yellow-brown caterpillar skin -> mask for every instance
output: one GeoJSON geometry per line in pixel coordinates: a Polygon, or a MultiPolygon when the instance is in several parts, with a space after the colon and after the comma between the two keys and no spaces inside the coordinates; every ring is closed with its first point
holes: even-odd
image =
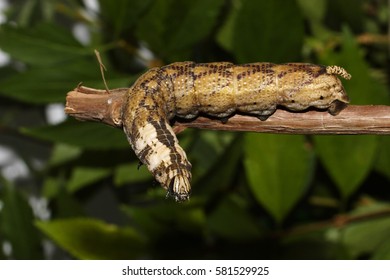
{"type": "Polygon", "coordinates": [[[257,116],[263,120],[271,116],[279,105],[293,111],[300,111],[312,107],[328,110],[330,114],[336,115],[349,103],[349,99],[337,75],[349,80],[350,76],[343,68],[336,66],[324,66],[302,63],[275,64],[269,63],[257,63],[237,65],[227,62],[197,64],[193,62],[181,62],[172,64],[159,68],[153,68],[141,76],[129,90],[123,110],[123,126],[129,141],[140,161],[147,166],[157,180],[177,201],[189,199],[191,174],[191,166],[168,121],[176,116],[183,118],[194,118],[201,113],[211,116],[225,118],[237,113],[249,114],[257,116]]]}

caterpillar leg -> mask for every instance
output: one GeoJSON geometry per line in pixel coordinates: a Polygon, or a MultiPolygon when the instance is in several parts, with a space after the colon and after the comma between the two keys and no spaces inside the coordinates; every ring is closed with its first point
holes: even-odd
{"type": "Polygon", "coordinates": [[[266,121],[271,115],[257,115],[256,117],[260,120],[262,121],[266,121]]]}
{"type": "Polygon", "coordinates": [[[336,100],[332,102],[328,109],[328,112],[332,115],[334,116],[339,114],[348,104],[344,102],[337,100],[336,100]]]}
{"type": "Polygon", "coordinates": [[[256,117],[262,121],[264,121],[268,119],[276,110],[276,106],[271,108],[267,110],[265,110],[257,111],[256,113],[256,117]]]}
{"type": "Polygon", "coordinates": [[[227,117],[221,117],[220,120],[222,124],[226,124],[228,121],[230,117],[231,116],[227,117]]]}

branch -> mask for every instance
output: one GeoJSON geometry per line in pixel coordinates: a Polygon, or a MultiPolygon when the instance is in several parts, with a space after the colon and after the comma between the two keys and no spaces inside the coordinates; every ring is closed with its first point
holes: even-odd
{"type": "Polygon", "coordinates": [[[287,236],[302,235],[328,229],[329,228],[342,228],[352,224],[384,218],[390,218],[390,208],[385,208],[373,212],[351,215],[353,214],[349,214],[335,215],[332,219],[303,225],[299,225],[289,229],[283,232],[277,233],[277,236],[287,236]]]}
{"type": "MultiPolygon", "coordinates": [[[[175,132],[177,133],[187,128],[196,128],[214,130],[248,131],[257,132],[299,134],[390,134],[390,106],[380,105],[353,106],[349,106],[336,116],[332,116],[327,112],[322,112],[313,110],[305,112],[291,112],[284,110],[278,110],[270,117],[265,121],[261,121],[257,118],[252,116],[234,115],[225,124],[218,119],[212,119],[204,117],[199,117],[192,120],[183,120],[179,119],[175,121],[175,132]]],[[[126,88],[117,89],[111,90],[109,95],[105,90],[99,90],[80,86],[68,93],[65,111],[68,115],[72,116],[79,120],[101,122],[114,127],[122,128],[121,114],[122,106],[125,102],[126,88]]]]}
{"type": "Polygon", "coordinates": [[[101,122],[111,126],[120,128],[122,127],[121,116],[121,109],[124,102],[125,93],[127,92],[128,88],[123,88],[111,90],[109,95],[106,90],[98,90],[91,88],[79,86],[75,89],[67,94],[66,102],[65,113],[80,120],[87,121],[101,122]]]}

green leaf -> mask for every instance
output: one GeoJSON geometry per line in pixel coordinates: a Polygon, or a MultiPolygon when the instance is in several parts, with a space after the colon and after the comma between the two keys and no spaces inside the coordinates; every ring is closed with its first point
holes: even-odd
{"type": "Polygon", "coordinates": [[[305,16],[306,17],[312,21],[314,21],[318,22],[322,21],[325,15],[326,10],[327,6],[327,1],[325,0],[318,0],[314,1],[310,0],[296,0],[305,16]]]}
{"type": "MultiPolygon", "coordinates": [[[[318,136],[314,137],[317,151],[321,160],[329,174],[335,182],[343,197],[346,198],[352,194],[367,176],[373,165],[373,161],[377,152],[378,138],[370,135],[368,136],[318,136]]],[[[346,28],[343,33],[343,41],[341,53],[327,53],[321,58],[324,64],[330,65],[334,64],[343,66],[351,73],[352,77],[350,81],[343,83],[351,99],[351,104],[384,104],[389,101],[386,97],[387,91],[383,84],[380,83],[371,77],[369,68],[367,64],[364,60],[353,35],[346,28]]]]}
{"type": "Polygon", "coordinates": [[[84,187],[88,186],[101,180],[107,177],[111,174],[111,169],[107,168],[85,167],[75,167],[72,172],[72,174],[69,181],[67,185],[67,190],[70,192],[75,192],[79,190],[84,187]]]}
{"type": "MultiPolygon", "coordinates": [[[[42,66],[30,68],[23,72],[12,75],[0,80],[0,95],[6,96],[10,98],[30,103],[38,104],[42,104],[54,102],[65,102],[66,93],[76,87],[81,82],[88,87],[105,88],[99,70],[97,62],[93,59],[87,59],[75,60],[50,67],[42,66]]],[[[128,86],[132,78],[114,73],[110,73],[108,77],[108,83],[111,88],[128,86]]]]}
{"type": "Polygon", "coordinates": [[[50,158],[48,164],[51,167],[58,166],[75,159],[81,155],[82,151],[79,147],[76,147],[64,144],[58,143],[60,144],[55,145],[52,151],[51,157],[50,158]]]}
{"type": "Polygon", "coordinates": [[[388,136],[381,136],[379,140],[378,150],[377,154],[377,158],[375,164],[375,168],[381,173],[386,176],[390,181],[390,137],[388,136]]]}
{"type": "Polygon", "coordinates": [[[219,192],[225,188],[230,187],[238,173],[237,168],[240,162],[242,154],[242,135],[236,133],[235,137],[231,132],[225,136],[234,136],[233,140],[223,144],[219,141],[215,143],[219,146],[211,152],[198,150],[194,145],[193,150],[197,155],[192,161],[195,165],[193,174],[200,177],[200,179],[194,181],[194,190],[199,190],[200,193],[207,193],[207,194],[219,192]],[[200,172],[198,171],[200,168],[204,169],[200,172]]]}
{"type": "Polygon", "coordinates": [[[132,259],[141,257],[147,241],[137,232],[131,228],[120,228],[114,225],[105,223],[99,220],[84,218],[75,218],[73,219],[65,219],[48,222],[36,222],[36,226],[44,233],[56,242],[60,246],[75,257],[81,259],[132,259]]]}
{"type": "Polygon", "coordinates": [[[144,232],[149,236],[155,238],[161,238],[161,236],[179,233],[195,235],[200,235],[203,233],[205,220],[205,214],[203,209],[196,206],[196,201],[192,198],[189,203],[183,204],[179,204],[173,201],[166,202],[161,200],[157,203],[148,205],[148,207],[142,206],[123,206],[122,209],[136,224],[144,232]]]}
{"type": "Polygon", "coordinates": [[[57,188],[54,199],[52,197],[53,205],[53,210],[56,219],[75,218],[79,218],[85,216],[85,206],[82,201],[81,201],[75,196],[71,194],[64,188],[64,184],[63,180],[59,179],[60,180],[57,184],[57,188]]]}
{"type": "MultiPolygon", "coordinates": [[[[174,31],[169,44],[168,45],[168,51],[172,52],[189,47],[209,34],[216,21],[218,15],[221,7],[224,3],[224,0],[215,0],[211,1],[207,0],[197,0],[189,2],[192,4],[187,8],[185,16],[183,14],[183,10],[179,10],[182,18],[181,22],[175,22],[171,18],[168,24],[168,30],[174,31]]],[[[184,2],[182,1],[176,1],[176,5],[179,2],[184,2]]]]}
{"type": "Polygon", "coordinates": [[[111,35],[115,38],[119,37],[122,33],[130,30],[138,22],[139,18],[151,4],[152,0],[134,0],[130,1],[126,0],[119,0],[115,1],[107,0],[99,0],[100,6],[101,15],[105,20],[105,24],[110,25],[108,26],[114,30],[111,35]]]}
{"type": "MultiPolygon", "coordinates": [[[[387,244],[390,240],[389,234],[390,230],[390,218],[385,216],[380,218],[373,218],[349,224],[346,228],[341,229],[340,232],[341,241],[346,247],[354,258],[367,254],[372,254],[378,251],[378,256],[389,253],[386,248],[382,248],[382,244],[387,244]]],[[[371,205],[362,209],[358,209],[358,213],[362,215],[366,214],[369,215],[373,213],[388,210],[388,205],[371,205]]]]}
{"type": "Polygon", "coordinates": [[[215,23],[221,7],[224,2],[223,0],[216,0],[212,1],[206,0],[184,1],[178,0],[170,0],[168,1],[155,1],[153,5],[146,15],[140,21],[136,33],[138,38],[148,43],[152,50],[164,57],[175,55],[175,52],[181,51],[192,46],[207,36],[210,32],[215,23]]]}
{"type": "Polygon", "coordinates": [[[43,184],[42,195],[50,201],[51,205],[50,209],[54,214],[56,218],[63,218],[78,217],[85,216],[85,211],[84,206],[81,201],[79,201],[77,197],[69,193],[65,188],[67,182],[67,178],[62,173],[56,177],[47,176],[43,184]]]}
{"type": "Polygon", "coordinates": [[[241,4],[241,1],[232,1],[232,6],[228,15],[225,20],[224,24],[220,29],[217,35],[217,41],[222,47],[231,52],[235,51],[234,50],[233,44],[234,40],[234,31],[236,19],[239,13],[241,4]]]}
{"type": "Polygon", "coordinates": [[[121,165],[115,168],[114,177],[114,182],[116,186],[120,186],[126,184],[149,181],[153,179],[153,177],[147,168],[142,166],[138,168],[139,163],[133,162],[135,163],[125,164],[121,165]]]}
{"type": "Polygon", "coordinates": [[[221,156],[223,156],[230,147],[231,149],[231,144],[237,136],[239,134],[230,132],[202,131],[194,131],[194,134],[192,136],[193,142],[190,146],[189,152],[189,156],[194,164],[192,172],[194,174],[197,176],[204,176],[213,166],[217,164],[221,156]]]}
{"type": "Polygon", "coordinates": [[[377,137],[372,135],[354,136],[340,136],[331,135],[327,136],[315,136],[315,147],[321,160],[329,174],[336,184],[341,194],[344,199],[348,198],[359,186],[367,176],[372,166],[377,146],[377,137]]]}
{"type": "Polygon", "coordinates": [[[167,0],[165,1],[154,1],[152,6],[143,18],[141,18],[136,30],[136,35],[140,40],[145,41],[152,50],[156,52],[159,51],[163,52],[164,40],[166,29],[165,25],[165,21],[169,10],[169,6],[173,4],[173,0],[167,0]]]}
{"type": "Polygon", "coordinates": [[[55,126],[48,126],[36,128],[25,128],[21,129],[22,133],[43,140],[59,143],[63,143],[77,147],[93,150],[100,149],[114,149],[129,148],[129,145],[124,134],[121,130],[96,123],[79,122],[71,120],[55,126]]]}
{"type": "Polygon", "coordinates": [[[56,177],[46,176],[43,183],[42,188],[41,194],[46,198],[48,199],[52,199],[53,198],[59,193],[60,189],[61,182],[63,182],[62,178],[60,179],[56,177]]]}
{"type": "Polygon", "coordinates": [[[3,208],[0,214],[0,227],[3,238],[11,243],[12,247],[12,253],[11,258],[16,259],[43,259],[43,253],[40,236],[33,224],[34,216],[31,208],[24,196],[13,187],[2,187],[2,196],[3,208]]]}
{"type": "Polygon", "coordinates": [[[323,53],[320,59],[322,64],[329,65],[338,65],[344,67],[352,76],[351,80],[343,82],[343,84],[351,100],[351,104],[357,105],[384,104],[390,104],[390,101],[387,88],[383,83],[373,78],[371,71],[355,38],[355,35],[350,32],[348,28],[344,28],[342,36],[341,52],[336,52],[332,51],[323,53]]]}
{"type": "Polygon", "coordinates": [[[36,11],[37,2],[39,1],[35,0],[27,0],[25,4],[20,8],[20,12],[18,18],[18,23],[22,26],[24,27],[27,26],[33,16],[35,9],[36,11]]]}
{"type": "Polygon", "coordinates": [[[371,258],[371,259],[378,260],[390,260],[390,237],[382,242],[381,243],[375,251],[371,258]]]}
{"type": "Polygon", "coordinates": [[[344,0],[342,1],[327,1],[328,6],[327,13],[326,21],[329,26],[337,30],[341,29],[342,25],[347,25],[351,27],[354,31],[359,33],[363,31],[364,19],[368,18],[364,14],[364,0],[344,0]]]}
{"type": "Polygon", "coordinates": [[[272,1],[258,1],[242,0],[240,9],[234,25],[233,47],[234,53],[238,61],[242,63],[247,62],[261,61],[282,62],[299,60],[302,47],[304,32],[304,24],[301,12],[295,1],[274,0],[272,1]]]}
{"type": "Polygon", "coordinates": [[[207,219],[207,228],[213,233],[225,239],[239,241],[247,241],[253,239],[259,239],[262,235],[262,231],[249,214],[246,203],[237,197],[229,196],[223,200],[207,219]]]}
{"type": "MultiPolygon", "coordinates": [[[[55,14],[58,9],[56,9],[56,1],[26,0],[24,1],[14,1],[10,7],[11,13],[9,13],[8,20],[13,22],[15,21],[18,26],[26,27],[33,26],[37,23],[42,22],[48,22],[52,20],[55,14]],[[13,11],[16,15],[11,16],[13,11]]],[[[75,8],[75,13],[77,12],[75,8]]]]}
{"type": "Polygon", "coordinates": [[[289,212],[306,190],[313,171],[312,153],[306,148],[304,137],[299,135],[283,135],[261,134],[248,133],[245,138],[245,158],[244,163],[249,185],[256,199],[260,203],[268,210],[275,220],[279,223],[287,216],[289,212]]]}
{"type": "Polygon", "coordinates": [[[0,29],[0,48],[4,51],[11,55],[11,57],[26,63],[37,65],[51,65],[70,60],[74,60],[83,56],[93,53],[92,49],[86,48],[77,41],[69,30],[64,29],[60,26],[46,23],[28,28],[20,28],[10,25],[2,25],[0,29]]]}
{"type": "Polygon", "coordinates": [[[339,243],[326,241],[323,237],[321,238],[314,236],[305,236],[300,239],[296,240],[283,245],[283,254],[281,259],[286,260],[343,260],[350,259],[350,256],[342,244],[339,243]]]}

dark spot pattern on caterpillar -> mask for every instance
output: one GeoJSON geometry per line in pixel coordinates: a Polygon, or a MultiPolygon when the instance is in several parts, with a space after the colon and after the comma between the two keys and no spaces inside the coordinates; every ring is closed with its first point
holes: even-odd
{"type": "Polygon", "coordinates": [[[181,62],[149,70],[139,78],[129,90],[123,111],[123,126],[129,141],[138,158],[152,173],[157,181],[178,201],[187,200],[190,194],[191,166],[183,149],[179,146],[177,138],[168,121],[176,116],[189,119],[196,117],[201,113],[226,120],[230,116],[236,113],[251,114],[264,121],[274,113],[278,106],[294,111],[301,111],[311,107],[322,109],[327,109],[330,114],[336,115],[349,103],[349,99],[337,75],[349,80],[351,76],[340,66],[322,66],[304,63],[289,63],[283,64],[257,63],[237,65],[227,62],[205,63],[181,62]]]}

